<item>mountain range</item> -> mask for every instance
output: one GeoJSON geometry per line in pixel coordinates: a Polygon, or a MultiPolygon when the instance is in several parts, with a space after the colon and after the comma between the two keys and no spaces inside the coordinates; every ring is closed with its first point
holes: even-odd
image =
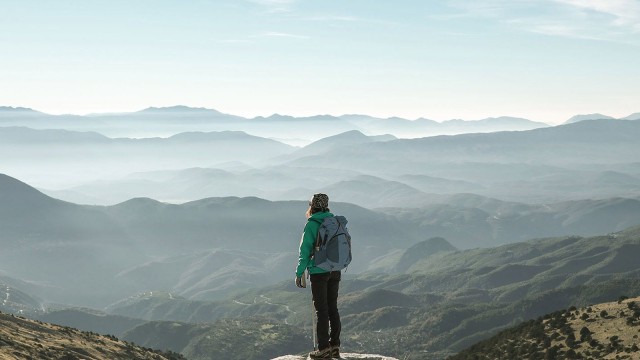
{"type": "Polygon", "coordinates": [[[52,186],[90,181],[112,179],[135,172],[209,165],[233,160],[258,166],[267,159],[291,153],[295,148],[276,141],[235,131],[207,132],[188,132],[177,134],[167,138],[109,138],[94,132],[82,132],[63,130],[38,130],[22,127],[0,127],[0,154],[3,158],[3,171],[25,175],[52,186]]]}
{"type": "MultiPolygon", "coordinates": [[[[568,124],[582,121],[591,120],[600,120],[604,119],[611,120],[616,120],[613,117],[597,113],[593,113],[595,114],[590,114],[576,115],[570,118],[566,121],[565,120],[564,124],[568,124]]],[[[633,114],[629,116],[630,117],[634,116],[633,115],[633,114]]]]}
{"type": "MultiPolygon", "coordinates": [[[[82,206],[54,199],[17,180],[4,175],[0,177],[0,210],[3,278],[7,295],[1,309],[43,316],[84,329],[111,331],[119,336],[149,345],[167,336],[184,339],[181,345],[164,349],[197,355],[190,349],[214,347],[224,334],[213,329],[230,325],[229,334],[242,334],[242,323],[219,322],[230,317],[259,324],[281,323],[291,327],[278,327],[275,348],[308,331],[308,293],[295,289],[288,278],[296,259],[295,249],[306,205],[299,201],[271,201],[255,198],[211,198],[180,204],[169,204],[139,197],[114,206],[82,206]],[[56,308],[51,302],[107,309],[107,315],[63,308],[54,313],[42,315],[42,306],[56,308]],[[203,339],[195,323],[216,323],[203,339]],[[175,321],[182,323],[179,333],[169,331],[175,321]],[[134,338],[132,334],[144,334],[145,338],[134,338]],[[146,321],[161,321],[156,326],[146,321]]],[[[618,198],[537,205],[510,203],[474,195],[454,195],[444,203],[417,209],[388,208],[374,211],[346,203],[333,203],[334,212],[348,214],[357,257],[341,285],[340,307],[345,326],[345,345],[357,351],[421,358],[427,350],[433,359],[442,359],[518,321],[533,318],[563,306],[586,304],[607,299],[612,294],[640,292],[637,280],[640,231],[636,226],[620,232],[620,228],[638,224],[638,200],[618,198]],[[502,233],[506,242],[519,241],[521,236],[536,237],[550,230],[570,234],[599,231],[608,235],[591,237],[565,236],[496,246],[482,241],[502,233]],[[477,235],[475,243],[464,241],[477,235]],[[466,249],[480,245],[491,248],[466,249]]],[[[252,333],[235,337],[240,341],[263,335],[252,333]]]]}
{"type": "MultiPolygon", "coordinates": [[[[103,305],[142,290],[163,290],[194,299],[214,299],[247,286],[279,281],[290,276],[290,268],[296,261],[296,246],[304,221],[305,203],[300,201],[270,201],[251,197],[208,198],[182,204],[168,204],[145,198],[137,198],[112,206],[85,206],[53,199],[10,177],[2,175],[0,179],[0,223],[4,230],[0,236],[4,249],[0,257],[9,277],[32,280],[39,290],[32,294],[49,298],[44,300],[89,305],[97,303],[103,305]],[[71,276],[73,281],[60,281],[71,276]]],[[[604,232],[614,232],[640,223],[640,200],[619,198],[536,205],[510,203],[469,195],[456,195],[442,202],[416,209],[393,208],[375,211],[346,203],[333,203],[332,211],[349,216],[352,236],[367,240],[354,242],[354,250],[363,260],[388,257],[421,241],[437,236],[446,238],[458,248],[488,247],[538,237],[567,235],[592,235],[604,232]]],[[[355,259],[351,271],[358,272],[370,269],[374,262],[355,259]]],[[[393,268],[376,265],[389,271],[393,268]]]]}
{"type": "Polygon", "coordinates": [[[546,124],[519,118],[503,117],[469,121],[455,120],[440,122],[424,119],[411,120],[394,117],[385,119],[362,115],[344,115],[340,116],[322,115],[303,117],[295,117],[276,114],[266,117],[247,118],[223,113],[212,109],[174,106],[170,107],[152,107],[136,112],[81,115],[51,115],[24,108],[0,107],[0,126],[26,126],[39,129],[55,128],[80,131],[95,131],[113,137],[144,137],[169,136],[186,131],[201,131],[205,132],[229,130],[243,131],[259,136],[280,139],[291,144],[300,145],[326,137],[353,130],[358,130],[371,135],[382,135],[390,133],[399,137],[416,137],[443,134],[454,134],[468,132],[484,132],[506,130],[524,130],[549,126],[546,124]]]}
{"type": "Polygon", "coordinates": [[[640,196],[640,165],[635,155],[640,150],[636,138],[639,134],[640,122],[627,121],[593,120],[535,130],[406,139],[398,139],[391,136],[367,136],[360,132],[351,131],[323,139],[302,148],[296,148],[271,140],[236,132],[184,133],[167,138],[127,139],[111,139],[98,134],[19,128],[0,128],[0,154],[4,155],[3,170],[27,181],[55,197],[74,202],[108,205],[143,196],[169,202],[179,203],[215,196],[255,196],[271,200],[304,199],[317,191],[336,192],[336,199],[369,207],[420,207],[443,201],[443,195],[471,193],[504,201],[537,204],[574,200],[640,196]]]}
{"type": "MultiPolygon", "coordinates": [[[[399,259],[412,262],[407,269],[396,274],[376,272],[345,276],[341,284],[339,306],[343,322],[343,348],[358,352],[373,352],[405,359],[443,359],[460,351],[507,328],[571,306],[584,306],[614,300],[622,295],[635,296],[640,295],[639,268],[636,260],[640,246],[640,228],[634,227],[624,231],[595,237],[564,237],[533,240],[489,249],[457,250],[442,239],[431,239],[418,246],[408,248],[399,259]]],[[[190,300],[165,293],[148,294],[112,305],[103,319],[119,326],[123,338],[143,345],[175,351],[198,358],[197,348],[211,350],[223,344],[251,342],[264,331],[274,331],[278,334],[271,336],[291,354],[305,349],[295,350],[292,343],[306,343],[305,338],[310,335],[309,292],[294,288],[290,280],[279,284],[248,289],[213,302],[190,300]],[[137,324],[126,319],[138,315],[149,321],[137,324]],[[205,337],[209,347],[198,347],[205,337]],[[133,327],[123,331],[127,324],[133,327]]],[[[96,316],[74,309],[67,318],[77,319],[69,325],[82,327],[95,321],[96,316]]],[[[63,318],[54,312],[43,319],[63,318]]]]}
{"type": "MultiPolygon", "coordinates": [[[[78,205],[54,199],[11,177],[0,175],[0,241],[3,245],[0,262],[8,277],[30,280],[47,301],[101,306],[144,289],[151,284],[140,274],[172,264],[173,276],[159,279],[167,289],[181,289],[178,293],[192,296],[225,292],[252,284],[279,281],[290,273],[297,260],[296,252],[305,219],[306,203],[301,201],[272,202],[257,198],[209,198],[178,205],[163,203],[148,198],[137,198],[110,207],[78,205]],[[271,278],[259,275],[271,272],[271,278]],[[200,276],[207,273],[207,281],[200,276]],[[218,270],[206,272],[213,267],[218,270]],[[225,264],[224,259],[233,260],[225,264]]],[[[353,227],[352,232],[367,241],[356,244],[354,248],[365,256],[379,256],[394,247],[407,246],[421,237],[418,229],[404,226],[395,218],[346,203],[334,203],[332,207],[338,213],[348,213],[352,224],[368,224],[353,227]],[[398,239],[393,243],[388,242],[392,237],[398,239]]],[[[353,271],[363,270],[368,264],[354,262],[353,271]]]]}
{"type": "MultiPolygon", "coordinates": [[[[293,286],[292,275],[310,194],[328,192],[333,213],[348,216],[355,260],[343,274],[339,304],[344,326],[344,349],[405,359],[443,359],[524,321],[552,314],[522,327],[539,333],[544,320],[556,322],[565,348],[553,350],[557,336],[542,351],[568,354],[572,344],[565,325],[586,315],[598,322],[607,316],[591,317],[586,310],[556,311],[640,294],[637,259],[640,254],[640,122],[636,113],[619,120],[600,114],[578,115],[559,127],[506,116],[475,121],[383,118],[360,115],[295,117],[279,115],[249,119],[202,108],[178,106],[128,113],[54,116],[23,108],[0,107],[0,171],[0,204],[0,310],[120,338],[198,359],[230,356],[245,359],[304,353],[311,342],[310,293],[293,286]]],[[[478,346],[485,350],[493,346],[509,353],[533,350],[533,346],[508,346],[526,335],[517,332],[517,338],[478,346]]],[[[42,323],[38,330],[82,336],[70,329],[55,329],[42,323]]],[[[66,349],[88,357],[94,350],[66,349]]],[[[31,332],[28,341],[42,340],[31,332]]],[[[603,349],[589,345],[592,354],[603,349]]]]}

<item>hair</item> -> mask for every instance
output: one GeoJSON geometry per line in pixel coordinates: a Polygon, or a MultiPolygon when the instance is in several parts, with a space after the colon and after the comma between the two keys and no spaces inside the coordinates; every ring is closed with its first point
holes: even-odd
{"type": "Polygon", "coordinates": [[[318,212],[330,212],[330,209],[327,207],[328,208],[311,207],[310,212],[310,214],[314,214],[318,212]]]}
{"type": "Polygon", "coordinates": [[[310,209],[309,214],[313,214],[319,212],[329,212],[330,210],[328,206],[329,199],[327,195],[326,194],[318,193],[319,194],[314,194],[312,198],[309,203],[310,209]]]}

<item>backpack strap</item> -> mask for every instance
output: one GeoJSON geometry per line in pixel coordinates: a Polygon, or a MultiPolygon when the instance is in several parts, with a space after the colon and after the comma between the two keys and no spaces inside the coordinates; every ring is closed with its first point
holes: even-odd
{"type": "Polygon", "coordinates": [[[320,236],[320,228],[322,227],[323,223],[326,218],[321,219],[313,218],[310,217],[308,220],[313,221],[319,224],[319,226],[315,241],[312,250],[312,255],[311,253],[312,259],[316,250],[319,250],[320,245],[322,242],[322,240],[320,236]]]}

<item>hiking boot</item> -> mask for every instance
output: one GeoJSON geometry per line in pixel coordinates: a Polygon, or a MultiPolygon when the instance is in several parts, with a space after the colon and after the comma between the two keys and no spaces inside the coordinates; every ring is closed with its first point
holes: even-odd
{"type": "Polygon", "coordinates": [[[311,359],[317,359],[330,360],[332,357],[332,351],[331,347],[328,347],[322,350],[316,350],[308,354],[311,359]]]}
{"type": "Polygon", "coordinates": [[[339,347],[335,346],[336,347],[331,347],[331,357],[335,359],[340,359],[340,352],[339,347]]]}

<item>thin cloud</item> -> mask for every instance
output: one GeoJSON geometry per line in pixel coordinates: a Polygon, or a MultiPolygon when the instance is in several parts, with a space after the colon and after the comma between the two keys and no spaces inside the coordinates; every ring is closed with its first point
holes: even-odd
{"type": "Polygon", "coordinates": [[[606,41],[618,42],[636,45],[640,45],[637,35],[640,31],[640,3],[634,0],[553,0],[556,5],[560,5],[565,12],[563,18],[551,20],[536,24],[532,27],[533,31],[552,35],[606,41]],[[556,27],[560,31],[554,31],[556,27]]]}
{"type": "Polygon", "coordinates": [[[579,8],[610,15],[614,18],[612,24],[619,26],[630,26],[637,29],[637,27],[640,23],[640,3],[636,0],[554,0],[558,2],[579,8]]]}
{"type": "Polygon", "coordinates": [[[221,43],[236,44],[251,43],[251,40],[243,39],[222,39],[217,41],[221,43]]]}
{"type": "Polygon", "coordinates": [[[300,35],[288,33],[278,32],[268,31],[270,32],[266,32],[256,35],[253,36],[256,37],[272,37],[287,38],[304,39],[308,39],[309,37],[304,35],[300,35]]]}
{"type": "Polygon", "coordinates": [[[275,13],[284,13],[291,12],[293,6],[298,0],[248,0],[251,2],[263,6],[267,8],[268,12],[275,13]]]}
{"type": "MultiPolygon", "coordinates": [[[[586,33],[578,27],[561,23],[540,23],[532,22],[525,26],[528,31],[549,36],[556,36],[579,39],[602,41],[606,41],[609,40],[605,37],[586,33]]],[[[511,21],[511,23],[518,23],[518,21],[511,21]]]]}
{"type": "Polygon", "coordinates": [[[349,16],[329,15],[325,15],[323,16],[315,16],[309,17],[306,19],[313,21],[335,21],[350,22],[354,22],[362,20],[358,18],[353,16],[349,16]]]}
{"type": "MultiPolygon", "coordinates": [[[[633,0],[545,0],[541,1],[523,0],[518,1],[510,0],[477,0],[472,3],[463,1],[451,0],[448,5],[462,12],[458,16],[466,16],[488,18],[513,26],[521,30],[540,34],[570,38],[617,42],[631,44],[640,45],[637,35],[640,31],[640,2],[633,0]]],[[[452,21],[456,15],[448,14],[452,21]]]]}
{"type": "Polygon", "coordinates": [[[297,1],[295,0],[250,0],[251,2],[266,6],[276,7],[281,6],[289,6],[295,3],[297,1]]]}

